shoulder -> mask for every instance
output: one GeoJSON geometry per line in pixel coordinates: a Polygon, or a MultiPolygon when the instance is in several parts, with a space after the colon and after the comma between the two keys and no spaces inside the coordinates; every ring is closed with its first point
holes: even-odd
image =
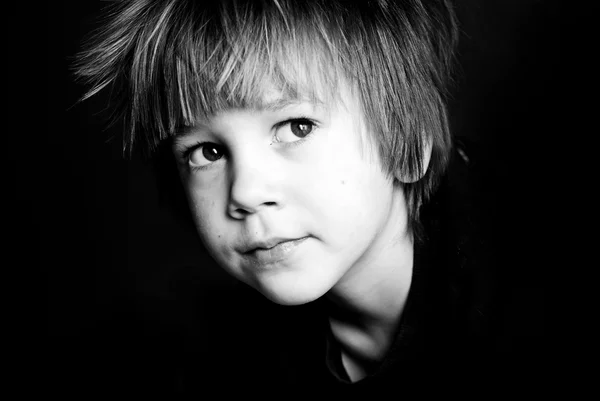
{"type": "Polygon", "coordinates": [[[489,169],[477,147],[465,140],[457,140],[455,144],[447,171],[434,195],[421,209],[421,219],[424,233],[422,241],[425,252],[429,253],[429,281],[437,286],[431,291],[437,305],[445,311],[446,315],[437,317],[447,322],[446,335],[469,346],[492,336],[495,316],[494,307],[498,294],[495,284],[496,267],[492,237],[493,199],[485,187],[488,182],[489,169]]]}
{"type": "Polygon", "coordinates": [[[512,254],[513,263],[523,269],[530,267],[518,262],[518,255],[503,245],[511,242],[502,237],[510,233],[511,222],[499,221],[499,216],[506,216],[506,212],[500,213],[502,206],[498,201],[500,191],[510,191],[509,185],[497,177],[498,166],[491,165],[493,158],[487,157],[477,143],[466,139],[457,140],[449,167],[439,189],[425,209],[424,218],[425,232],[438,242],[436,250],[442,255],[437,262],[445,265],[435,267],[444,271],[452,305],[452,340],[457,347],[455,355],[455,368],[466,375],[485,376],[489,379],[504,377],[508,386],[529,375],[531,380],[545,370],[543,363],[543,313],[542,302],[534,292],[526,293],[521,290],[520,276],[527,276],[526,272],[515,272],[515,268],[506,264],[510,259],[506,254],[512,254]]]}

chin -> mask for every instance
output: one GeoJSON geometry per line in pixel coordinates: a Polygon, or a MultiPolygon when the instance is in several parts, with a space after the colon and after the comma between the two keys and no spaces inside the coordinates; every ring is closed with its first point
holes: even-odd
{"type": "Polygon", "coordinates": [[[259,290],[266,298],[275,303],[280,305],[287,306],[294,306],[306,304],[316,300],[324,294],[313,295],[315,294],[285,294],[277,293],[270,291],[268,292],[259,290]]]}
{"type": "Polygon", "coordinates": [[[267,277],[249,284],[253,287],[269,300],[277,304],[287,306],[292,306],[305,304],[316,300],[321,297],[332,288],[326,281],[313,279],[306,277],[267,277]]]}

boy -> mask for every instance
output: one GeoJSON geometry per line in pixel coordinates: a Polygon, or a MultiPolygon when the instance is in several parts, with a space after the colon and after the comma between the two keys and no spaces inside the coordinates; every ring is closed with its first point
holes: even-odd
{"type": "MultiPolygon", "coordinates": [[[[225,1],[213,3],[179,0],[152,1],[124,1],[115,8],[109,22],[80,56],[76,72],[93,86],[87,97],[107,88],[115,97],[127,131],[123,145],[153,149],[163,142],[170,141],[198,233],[207,250],[224,270],[285,310],[274,307],[275,327],[256,330],[269,314],[251,309],[262,302],[248,303],[253,333],[244,332],[241,350],[221,351],[225,361],[186,375],[186,392],[195,380],[200,386],[231,382],[259,388],[288,382],[348,389],[419,388],[426,382],[447,384],[461,376],[451,369],[465,366],[461,331],[453,328],[469,314],[461,311],[455,248],[440,234],[448,224],[438,216],[445,204],[430,201],[450,162],[452,145],[445,102],[457,33],[456,18],[448,1],[225,1]],[[289,334],[290,344],[281,344],[281,337],[289,334]],[[229,373],[218,373],[217,364],[229,373]]],[[[235,333],[220,328],[233,343],[235,333]]]]}

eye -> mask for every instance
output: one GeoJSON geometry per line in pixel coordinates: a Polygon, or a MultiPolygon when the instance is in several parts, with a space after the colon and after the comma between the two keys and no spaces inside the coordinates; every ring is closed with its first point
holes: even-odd
{"type": "Polygon", "coordinates": [[[276,142],[296,142],[305,138],[311,134],[316,127],[316,123],[309,119],[305,118],[300,118],[296,119],[292,119],[279,123],[277,127],[276,142]]]}
{"type": "Polygon", "coordinates": [[[220,146],[213,143],[201,143],[187,150],[187,157],[189,164],[193,167],[204,167],[209,165],[214,162],[220,160],[224,155],[224,149],[220,146]]]}
{"type": "Polygon", "coordinates": [[[304,138],[312,132],[314,125],[311,121],[307,120],[296,120],[290,122],[290,129],[294,135],[300,138],[304,138]]]}

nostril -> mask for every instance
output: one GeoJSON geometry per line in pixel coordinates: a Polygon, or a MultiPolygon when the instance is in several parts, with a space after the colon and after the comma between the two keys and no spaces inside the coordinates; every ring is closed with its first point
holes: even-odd
{"type": "Polygon", "coordinates": [[[250,215],[256,213],[263,207],[276,207],[279,203],[276,201],[269,201],[267,202],[262,202],[259,206],[255,207],[248,207],[241,205],[236,205],[238,206],[230,205],[232,206],[229,210],[230,215],[235,218],[241,219],[245,218],[250,215]]]}

